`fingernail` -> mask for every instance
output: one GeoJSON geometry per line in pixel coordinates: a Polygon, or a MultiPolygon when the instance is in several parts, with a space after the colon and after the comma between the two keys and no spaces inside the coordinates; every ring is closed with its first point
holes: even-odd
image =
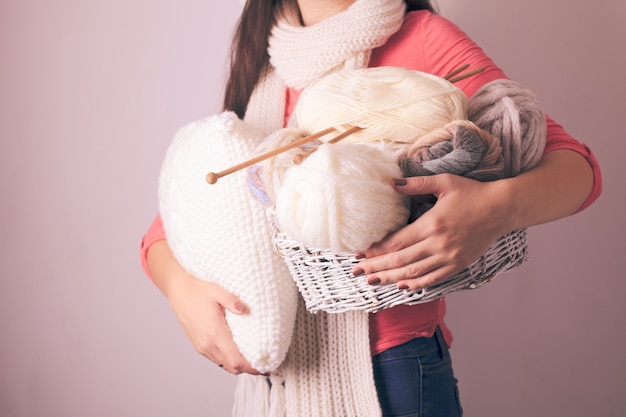
{"type": "Polygon", "coordinates": [[[400,284],[399,286],[398,284],[398,289],[401,290],[408,290],[409,288],[409,286],[405,284],[400,284]]]}
{"type": "Polygon", "coordinates": [[[362,252],[355,252],[354,257],[358,260],[366,258],[366,254],[362,252]]]}
{"type": "Polygon", "coordinates": [[[246,313],[247,309],[246,305],[244,304],[240,301],[238,301],[237,303],[236,301],[235,307],[236,311],[242,314],[245,313],[246,313]]]}
{"type": "Polygon", "coordinates": [[[365,272],[364,271],[361,267],[356,267],[352,269],[352,273],[355,277],[356,276],[364,275],[365,272]]]}
{"type": "Polygon", "coordinates": [[[394,179],[394,185],[399,186],[403,186],[407,185],[407,180],[403,178],[399,178],[401,179],[394,179]]]}
{"type": "Polygon", "coordinates": [[[376,285],[381,283],[381,279],[377,277],[373,277],[368,280],[368,284],[372,285],[376,285]]]}

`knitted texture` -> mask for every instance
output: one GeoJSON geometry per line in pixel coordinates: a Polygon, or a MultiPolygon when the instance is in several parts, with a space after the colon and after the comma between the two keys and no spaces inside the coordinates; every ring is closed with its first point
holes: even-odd
{"type": "Polygon", "coordinates": [[[273,29],[269,41],[270,66],[264,70],[257,86],[250,99],[245,120],[253,125],[265,136],[283,127],[284,107],[286,87],[301,89],[307,88],[321,77],[342,70],[366,67],[373,48],[383,45],[402,25],[405,11],[405,4],[403,0],[357,0],[346,10],[314,25],[304,27],[294,26],[283,20],[279,20],[273,29]]]}
{"type": "Polygon", "coordinates": [[[304,303],[300,298],[292,344],[286,358],[279,370],[266,377],[243,374],[239,376],[232,417],[380,417],[381,413],[374,384],[373,367],[368,343],[369,331],[367,314],[361,311],[354,311],[338,314],[319,313],[309,314],[304,303]]]}
{"type": "Polygon", "coordinates": [[[233,165],[250,157],[255,146],[260,140],[259,134],[248,125],[229,112],[206,118],[186,126],[178,131],[165,156],[159,179],[159,198],[160,210],[168,242],[175,257],[189,273],[201,279],[216,283],[238,296],[249,308],[249,313],[244,315],[225,314],[236,344],[245,358],[260,372],[274,371],[283,361],[291,341],[297,305],[297,289],[284,263],[274,250],[271,237],[272,231],[267,220],[265,209],[257,203],[247,189],[245,172],[238,172],[222,178],[217,184],[210,185],[204,180],[208,171],[233,165]]]}
{"type": "Polygon", "coordinates": [[[373,384],[374,379],[368,340],[369,327],[367,314],[357,311],[338,314],[318,313],[314,315],[307,313],[303,301],[298,311],[292,347],[283,366],[286,385],[287,410],[299,410],[287,416],[336,417],[372,417],[380,415],[376,391],[372,391],[368,384],[373,384]]]}
{"type": "Polygon", "coordinates": [[[343,12],[328,18],[312,26],[294,26],[283,20],[279,20],[272,30],[268,51],[271,63],[276,69],[279,76],[290,87],[302,89],[326,75],[343,70],[366,67],[369,61],[371,50],[384,44],[391,34],[397,31],[401,26],[406,8],[402,0],[368,0],[356,2],[343,12]]]}
{"type": "MultiPolygon", "coordinates": [[[[346,333],[335,332],[331,335],[346,342],[333,347],[343,350],[341,362],[322,362],[307,354],[307,346],[324,352],[324,335],[327,331],[329,322],[339,323],[346,319],[340,315],[322,316],[307,313],[303,303],[298,309],[298,323],[294,330],[294,340],[306,340],[305,347],[300,342],[290,348],[287,360],[273,376],[284,375],[284,384],[272,384],[268,407],[250,408],[252,404],[266,404],[258,398],[265,394],[265,380],[258,377],[240,376],[235,398],[234,417],[268,416],[309,417],[327,416],[340,417],[379,417],[381,413],[372,373],[363,378],[363,372],[371,372],[372,367],[369,349],[367,315],[362,313],[360,322],[351,324],[360,331],[360,338],[348,339],[346,333]],[[354,375],[350,385],[344,384],[329,390],[329,372],[334,368],[341,368],[346,375],[354,375]],[[282,398],[284,388],[286,409],[276,402],[282,398]],[[350,395],[358,395],[359,403],[355,405],[350,395]],[[323,407],[327,411],[316,413],[315,408],[323,407]],[[309,383],[303,384],[299,378],[304,378],[309,383]],[[334,413],[338,408],[346,412],[334,413]],[[252,379],[257,384],[249,384],[252,379]]],[[[403,0],[357,0],[346,11],[312,26],[289,28],[286,21],[276,25],[269,41],[270,66],[265,69],[250,99],[244,120],[252,125],[265,137],[284,127],[286,87],[305,88],[324,75],[344,69],[367,66],[372,48],[382,45],[399,29],[403,22],[405,7],[403,0]],[[337,47],[339,38],[350,47],[337,47]]]]}

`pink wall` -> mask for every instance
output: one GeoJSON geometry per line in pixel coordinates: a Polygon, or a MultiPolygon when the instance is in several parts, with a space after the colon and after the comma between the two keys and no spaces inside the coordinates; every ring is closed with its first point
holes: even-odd
{"type": "MultiPolygon", "coordinates": [[[[238,2],[140,0],[78,1],[11,0],[0,2],[0,172],[0,242],[2,246],[0,269],[0,415],[4,417],[229,416],[234,378],[194,353],[163,298],[142,274],[137,257],[139,240],[156,211],[156,180],[164,151],[177,127],[218,110],[227,42],[240,6],[238,2]]],[[[452,351],[467,417],[538,416],[618,416],[626,407],[622,375],[626,372],[624,327],[626,283],[621,262],[625,252],[624,188],[626,145],[623,128],[625,85],[626,4],[621,0],[597,0],[591,7],[555,0],[522,2],[439,0],[442,13],[467,30],[512,77],[537,91],[547,111],[596,152],[603,168],[605,188],[602,198],[585,213],[530,230],[531,261],[481,290],[449,297],[449,322],[456,336],[452,351]]]]}

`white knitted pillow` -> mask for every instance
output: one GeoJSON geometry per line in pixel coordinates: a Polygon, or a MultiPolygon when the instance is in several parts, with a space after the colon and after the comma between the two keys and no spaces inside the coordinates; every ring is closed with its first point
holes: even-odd
{"type": "Polygon", "coordinates": [[[263,206],[254,199],[247,186],[245,170],[230,174],[211,186],[204,180],[208,171],[220,171],[250,158],[257,143],[262,139],[257,132],[230,111],[191,123],[178,131],[165,156],[159,179],[159,205],[168,242],[175,257],[188,272],[200,279],[216,283],[240,297],[249,307],[249,313],[241,316],[227,313],[226,317],[235,341],[241,352],[254,368],[263,373],[275,370],[282,362],[290,345],[296,314],[298,291],[284,262],[275,251],[272,241],[272,231],[263,206]]]}

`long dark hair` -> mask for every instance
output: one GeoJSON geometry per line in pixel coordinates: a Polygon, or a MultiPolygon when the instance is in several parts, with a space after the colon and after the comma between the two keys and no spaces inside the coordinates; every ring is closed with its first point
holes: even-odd
{"type": "MultiPolygon", "coordinates": [[[[269,36],[275,21],[275,10],[287,18],[297,19],[299,14],[296,0],[255,0],[247,1],[235,29],[230,52],[230,72],[225,90],[223,109],[235,112],[240,118],[244,117],[249,99],[264,67],[269,59],[267,51],[269,36]]],[[[435,9],[431,4],[430,0],[404,0],[407,6],[407,11],[426,10],[436,13],[435,9]]]]}

